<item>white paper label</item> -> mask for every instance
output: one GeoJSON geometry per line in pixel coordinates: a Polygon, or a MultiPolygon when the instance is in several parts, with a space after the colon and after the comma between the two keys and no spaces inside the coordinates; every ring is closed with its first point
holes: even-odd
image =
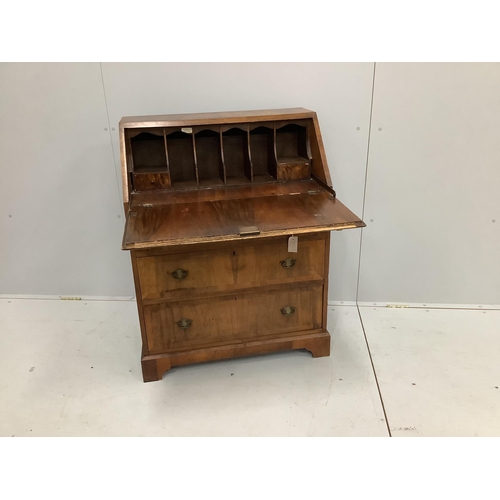
{"type": "Polygon", "coordinates": [[[288,252],[291,253],[296,253],[298,248],[298,237],[296,236],[290,236],[288,240],[288,252]]]}
{"type": "Polygon", "coordinates": [[[185,133],[191,134],[192,132],[192,128],[190,127],[183,127],[185,128],[181,128],[181,131],[185,133]]]}

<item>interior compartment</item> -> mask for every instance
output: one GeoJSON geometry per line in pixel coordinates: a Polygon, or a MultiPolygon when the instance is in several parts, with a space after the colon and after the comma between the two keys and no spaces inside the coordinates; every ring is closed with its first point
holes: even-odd
{"type": "Polygon", "coordinates": [[[249,157],[248,152],[248,136],[247,131],[237,128],[233,128],[223,133],[223,141],[224,163],[226,175],[226,180],[227,184],[236,184],[250,182],[251,178],[249,157]]]}
{"type": "Polygon", "coordinates": [[[172,188],[193,188],[199,186],[214,186],[228,184],[236,185],[240,184],[309,179],[311,166],[306,123],[301,121],[289,123],[281,121],[275,124],[268,122],[228,125],[220,127],[207,125],[184,129],[178,128],[152,128],[135,131],[128,136],[127,151],[135,174],[162,174],[164,177],[137,178],[136,183],[144,189],[167,189],[168,182],[172,188]]]}
{"type": "Polygon", "coordinates": [[[288,124],[276,130],[276,151],[278,163],[282,161],[288,163],[296,161],[300,162],[304,161],[308,161],[307,142],[307,131],[306,127],[295,124],[288,124]]]}
{"type": "Polygon", "coordinates": [[[264,126],[260,126],[250,131],[250,148],[253,171],[253,178],[254,182],[272,181],[274,179],[272,175],[275,170],[275,168],[273,129],[264,126]]]}
{"type": "Polygon", "coordinates": [[[197,132],[195,135],[196,161],[197,165],[200,185],[211,185],[224,184],[224,177],[222,163],[220,139],[220,133],[208,129],[197,132]]]}
{"type": "Polygon", "coordinates": [[[172,187],[189,187],[197,185],[196,170],[194,157],[193,138],[191,134],[178,131],[167,135],[167,146],[169,163],[169,167],[172,187]]]}
{"type": "Polygon", "coordinates": [[[164,138],[163,135],[157,135],[147,132],[143,132],[130,139],[130,143],[132,152],[134,168],[134,172],[156,172],[167,171],[167,161],[164,138]]]}
{"type": "Polygon", "coordinates": [[[145,191],[151,191],[169,189],[171,186],[169,172],[145,173],[140,173],[133,173],[133,182],[134,190],[138,192],[145,191]]]}

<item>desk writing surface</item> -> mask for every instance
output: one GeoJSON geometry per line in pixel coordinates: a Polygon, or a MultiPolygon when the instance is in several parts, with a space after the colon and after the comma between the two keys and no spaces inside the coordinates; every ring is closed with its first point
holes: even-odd
{"type": "Polygon", "coordinates": [[[284,194],[279,196],[271,195],[198,201],[179,201],[174,203],[137,205],[128,213],[123,241],[123,249],[136,249],[206,242],[239,240],[249,237],[239,235],[243,227],[256,226],[261,233],[251,238],[336,230],[364,226],[365,224],[338,200],[332,198],[329,192],[320,189],[315,191],[284,194]]]}

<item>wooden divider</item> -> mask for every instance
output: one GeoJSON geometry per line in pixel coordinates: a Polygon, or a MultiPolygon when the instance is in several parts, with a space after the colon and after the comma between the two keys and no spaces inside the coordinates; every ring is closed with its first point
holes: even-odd
{"type": "Polygon", "coordinates": [[[178,189],[224,185],[241,185],[253,183],[284,181],[310,178],[311,169],[310,128],[308,121],[261,122],[189,127],[134,129],[129,130],[126,139],[127,156],[136,191],[173,188],[178,189]]]}

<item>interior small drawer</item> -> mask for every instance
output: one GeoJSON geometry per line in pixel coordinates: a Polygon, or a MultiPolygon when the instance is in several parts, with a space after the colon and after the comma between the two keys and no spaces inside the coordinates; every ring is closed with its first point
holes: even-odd
{"type": "Polygon", "coordinates": [[[292,290],[286,289],[276,292],[250,293],[146,305],[144,309],[144,314],[149,353],[155,353],[175,349],[201,346],[214,343],[249,340],[301,331],[322,329],[323,285],[311,287],[297,287],[292,290]]]}
{"type": "Polygon", "coordinates": [[[170,188],[171,184],[170,175],[167,171],[163,172],[157,171],[159,172],[139,173],[133,173],[134,185],[134,189],[137,191],[145,191],[166,189],[170,188]]]}
{"type": "Polygon", "coordinates": [[[137,263],[142,299],[149,300],[168,299],[195,294],[230,291],[258,286],[272,285],[290,282],[299,282],[324,280],[325,256],[325,238],[307,240],[299,241],[298,252],[288,253],[287,238],[278,243],[242,246],[241,245],[227,246],[223,249],[200,252],[151,256],[138,258],[137,263]]]}

